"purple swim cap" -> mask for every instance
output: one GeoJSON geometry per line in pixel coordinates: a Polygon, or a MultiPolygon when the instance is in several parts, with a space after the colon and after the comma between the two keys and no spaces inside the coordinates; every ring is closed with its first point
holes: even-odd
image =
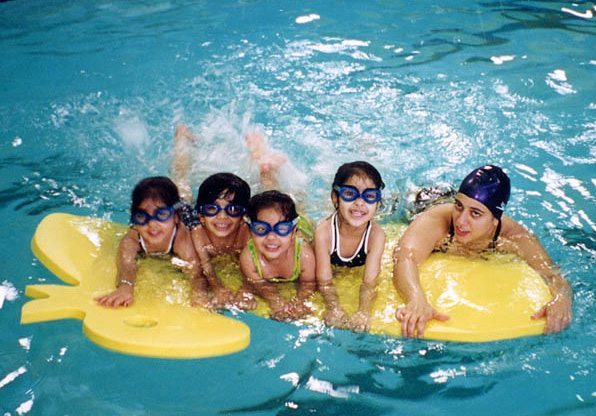
{"type": "Polygon", "coordinates": [[[510,196],[510,181],[508,177],[500,167],[489,165],[485,165],[474,170],[463,180],[459,188],[458,192],[463,194],[485,205],[491,212],[495,218],[500,219],[510,196]]]}

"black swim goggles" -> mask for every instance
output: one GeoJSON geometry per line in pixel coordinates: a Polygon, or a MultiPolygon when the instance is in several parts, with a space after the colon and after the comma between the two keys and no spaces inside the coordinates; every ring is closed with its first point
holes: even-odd
{"type": "Polygon", "coordinates": [[[173,207],[161,207],[156,209],[152,215],[144,210],[138,210],[132,213],[130,221],[132,225],[138,225],[143,226],[147,224],[152,220],[154,220],[163,223],[171,219],[175,211],[173,207]]]}
{"type": "Polygon", "coordinates": [[[338,194],[341,199],[346,202],[350,202],[354,201],[359,198],[362,198],[365,202],[369,204],[373,204],[381,201],[382,197],[382,193],[380,189],[372,188],[368,188],[364,190],[360,193],[357,188],[348,185],[344,186],[336,186],[332,187],[338,194]]]}
{"type": "Polygon", "coordinates": [[[229,204],[223,207],[217,204],[204,204],[199,207],[199,213],[209,217],[213,217],[217,215],[220,211],[224,210],[227,215],[234,218],[242,216],[246,212],[246,208],[240,205],[233,204],[229,204]]]}
{"type": "Polygon", "coordinates": [[[294,220],[290,221],[283,221],[279,222],[272,226],[269,223],[255,220],[256,221],[247,221],[249,225],[252,232],[253,233],[258,236],[261,237],[268,235],[272,231],[276,234],[281,237],[285,237],[291,233],[298,222],[298,216],[294,220]]]}

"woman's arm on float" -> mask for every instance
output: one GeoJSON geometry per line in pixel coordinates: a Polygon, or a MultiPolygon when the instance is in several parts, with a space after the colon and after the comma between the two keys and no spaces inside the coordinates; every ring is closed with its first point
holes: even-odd
{"type": "Polygon", "coordinates": [[[291,319],[289,311],[289,304],[282,298],[274,284],[270,283],[260,276],[254,264],[249,250],[247,245],[240,254],[240,267],[243,277],[248,285],[254,289],[257,295],[266,300],[270,308],[270,312],[271,318],[278,320],[284,320],[291,319]]]}
{"type": "Polygon", "coordinates": [[[378,276],[381,270],[381,263],[385,245],[386,237],[384,232],[378,224],[374,223],[373,224],[369,241],[369,246],[365,266],[363,281],[360,288],[358,309],[351,318],[349,326],[354,331],[365,331],[369,329],[371,308],[376,295],[376,288],[378,280],[378,276]]]}
{"type": "Polygon", "coordinates": [[[316,263],[316,280],[319,290],[323,296],[326,309],[324,316],[325,324],[341,328],[346,326],[348,322],[348,316],[341,307],[337,293],[332,281],[333,276],[332,273],[330,259],[330,249],[331,245],[330,236],[330,219],[328,218],[316,228],[314,238],[314,244],[316,263]]]}
{"type": "Polygon", "coordinates": [[[119,244],[117,266],[116,290],[107,295],[101,296],[95,299],[100,306],[107,307],[113,307],[128,306],[132,304],[134,297],[134,286],[136,279],[136,257],[138,253],[139,247],[138,233],[131,228],[124,236],[119,244]]]}
{"type": "Polygon", "coordinates": [[[448,231],[445,217],[450,218],[451,204],[445,204],[432,208],[419,215],[408,227],[396,246],[393,255],[394,262],[393,279],[395,288],[404,296],[406,305],[397,309],[396,318],[402,322],[402,335],[409,337],[419,337],[423,335],[424,327],[429,320],[434,319],[443,321],[449,319],[449,316],[438,312],[428,302],[420,284],[419,273],[419,265],[430,256],[436,244],[448,231]]]}
{"type": "Polygon", "coordinates": [[[513,224],[511,234],[504,238],[510,241],[512,245],[511,250],[528,263],[533,269],[537,271],[547,284],[552,295],[553,299],[536,312],[532,317],[533,319],[546,318],[545,333],[553,333],[561,331],[570,324],[572,316],[572,292],[569,284],[561,275],[558,269],[544,249],[537,238],[521,225],[516,223],[513,220],[509,219],[513,224]]]}

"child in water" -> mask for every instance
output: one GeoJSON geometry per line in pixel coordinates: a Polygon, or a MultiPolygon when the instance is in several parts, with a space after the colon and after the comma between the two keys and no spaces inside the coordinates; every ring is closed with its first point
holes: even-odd
{"type": "MultiPolygon", "coordinates": [[[[192,241],[200,259],[203,274],[207,278],[213,294],[212,304],[217,307],[233,304],[243,309],[253,309],[256,305],[253,297],[247,289],[243,288],[234,296],[221,282],[217,276],[211,262],[211,258],[224,254],[231,254],[237,258],[239,254],[246,244],[249,237],[248,227],[243,218],[246,212],[251,193],[249,185],[239,177],[231,173],[217,173],[206,178],[199,187],[195,210],[198,214],[198,221],[191,225],[192,241]]],[[[200,286],[197,294],[200,300],[200,286]]]]}
{"type": "Polygon", "coordinates": [[[178,264],[183,264],[192,277],[192,285],[195,290],[195,302],[203,306],[208,306],[208,300],[206,294],[206,283],[200,272],[199,259],[193,245],[190,232],[185,226],[180,226],[181,214],[183,207],[176,185],[166,177],[157,176],[144,179],[137,184],[132,193],[131,216],[130,221],[131,227],[120,242],[118,252],[116,290],[109,294],[95,298],[98,304],[105,307],[129,306],[134,300],[134,286],[136,279],[136,260],[138,256],[157,256],[178,257],[178,264]]]}
{"type": "Polygon", "coordinates": [[[382,198],[381,190],[385,187],[381,176],[376,168],[363,160],[344,164],[337,171],[332,185],[331,198],[336,211],[316,228],[315,237],[316,271],[317,282],[326,304],[325,322],[329,325],[340,327],[346,327],[355,331],[363,331],[369,329],[370,312],[375,295],[377,279],[381,266],[381,260],[385,243],[385,233],[373,219],[382,198]],[[333,276],[331,265],[345,267],[365,266],[363,280],[360,288],[359,305],[357,312],[350,318],[341,307],[332,280],[333,276]]]}
{"type": "MultiPolygon", "coordinates": [[[[217,276],[211,262],[212,258],[224,254],[231,254],[237,257],[248,241],[250,233],[247,224],[243,221],[251,194],[250,187],[246,181],[231,173],[217,173],[205,179],[199,187],[195,210],[198,220],[188,221],[191,231],[192,239],[200,259],[203,274],[207,279],[213,295],[211,302],[216,308],[232,304],[242,309],[253,309],[257,304],[247,287],[241,288],[235,295],[225,287],[217,276]]],[[[266,189],[277,185],[277,173],[281,165],[288,161],[285,157],[269,148],[264,137],[256,132],[247,134],[245,140],[252,159],[259,164],[261,184],[266,189]]],[[[189,144],[199,139],[183,123],[176,126],[173,149],[172,173],[182,192],[189,199],[191,195],[189,175],[191,164],[191,153],[189,144]]],[[[200,300],[200,289],[198,295],[200,300]]]]}
{"type": "Polygon", "coordinates": [[[268,302],[271,312],[271,317],[278,320],[286,320],[299,319],[310,311],[305,302],[316,289],[314,252],[309,243],[304,240],[297,227],[299,219],[294,202],[289,195],[276,191],[266,191],[251,198],[248,210],[251,238],[240,255],[240,267],[247,283],[254,288],[257,293],[268,302]],[[299,286],[296,298],[290,301],[284,300],[275,286],[279,282],[297,282],[299,286]]]}

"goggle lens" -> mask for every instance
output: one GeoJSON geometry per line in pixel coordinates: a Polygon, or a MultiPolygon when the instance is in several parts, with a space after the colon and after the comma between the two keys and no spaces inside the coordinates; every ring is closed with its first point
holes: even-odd
{"type": "Polygon", "coordinates": [[[246,209],[241,205],[229,204],[224,207],[222,207],[216,204],[205,204],[200,207],[200,211],[203,215],[211,217],[216,216],[219,212],[223,210],[228,216],[233,217],[240,217],[245,213],[246,209]]]}
{"type": "Polygon", "coordinates": [[[272,226],[266,222],[258,221],[251,221],[250,224],[251,231],[256,235],[262,237],[268,234],[273,231],[275,233],[280,237],[284,237],[290,234],[293,230],[298,221],[297,217],[294,221],[287,221],[279,222],[272,226]]]}
{"type": "Polygon", "coordinates": [[[355,187],[351,186],[335,186],[334,189],[338,194],[341,199],[346,202],[350,202],[354,201],[359,198],[362,198],[365,202],[369,204],[373,204],[379,202],[382,198],[382,194],[380,189],[372,188],[368,188],[364,190],[360,193],[355,187]]]}
{"type": "Polygon", "coordinates": [[[155,210],[153,215],[143,210],[139,210],[134,212],[131,217],[131,222],[135,225],[140,225],[142,226],[148,224],[151,220],[155,220],[162,223],[167,221],[173,216],[174,210],[172,207],[162,207],[155,210]]]}

